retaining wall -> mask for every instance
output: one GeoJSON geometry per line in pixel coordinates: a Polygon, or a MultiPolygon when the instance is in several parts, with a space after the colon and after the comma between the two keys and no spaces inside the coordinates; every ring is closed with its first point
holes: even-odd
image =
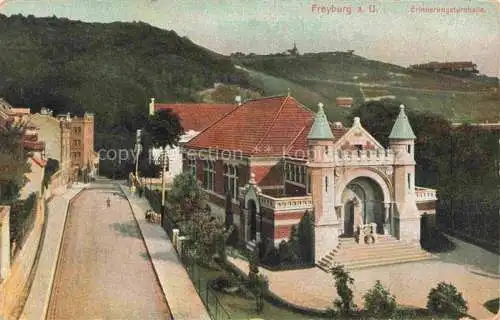
{"type": "Polygon", "coordinates": [[[10,272],[8,276],[0,285],[0,311],[5,320],[16,319],[20,313],[28,292],[30,275],[35,261],[41,238],[45,217],[45,204],[42,198],[38,197],[36,202],[35,221],[32,229],[22,248],[12,262],[10,272]]]}

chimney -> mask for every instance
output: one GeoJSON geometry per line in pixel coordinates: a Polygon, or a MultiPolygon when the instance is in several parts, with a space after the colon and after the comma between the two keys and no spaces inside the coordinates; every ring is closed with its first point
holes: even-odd
{"type": "Polygon", "coordinates": [[[149,104],[149,116],[153,116],[155,113],[155,98],[151,98],[151,100],[149,104]]]}
{"type": "Polygon", "coordinates": [[[241,95],[240,97],[239,95],[235,97],[235,100],[239,107],[240,105],[241,107],[242,102],[241,102],[242,100],[241,95]]]}

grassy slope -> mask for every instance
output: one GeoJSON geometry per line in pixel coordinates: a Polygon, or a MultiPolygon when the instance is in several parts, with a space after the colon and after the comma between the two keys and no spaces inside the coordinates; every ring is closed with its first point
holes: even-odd
{"type": "Polygon", "coordinates": [[[25,17],[18,15],[7,17],[0,14],[0,95],[16,106],[28,106],[35,110],[48,105],[58,112],[71,112],[77,114],[87,111],[96,112],[96,147],[116,148],[121,145],[133,143],[131,136],[147,115],[147,103],[151,96],[161,102],[192,101],[197,91],[213,86],[214,82],[236,83],[243,86],[247,85],[246,76],[234,68],[229,58],[200,47],[188,39],[177,36],[175,32],[163,30],[143,23],[116,23],[106,24],[71,21],[66,19],[25,17]]]}
{"type": "Polygon", "coordinates": [[[334,55],[319,54],[297,57],[282,57],[258,56],[233,59],[237,63],[248,69],[252,70],[251,77],[255,83],[261,82],[263,86],[267,86],[269,94],[283,93],[283,87],[291,87],[292,94],[308,105],[316,105],[319,99],[328,106],[329,118],[333,120],[342,120],[347,111],[334,107],[337,96],[352,96],[356,105],[362,104],[363,98],[357,83],[385,86],[372,88],[363,87],[365,95],[370,96],[381,94],[393,95],[400,101],[407,104],[408,108],[422,112],[439,114],[453,121],[486,121],[500,121],[500,106],[498,93],[493,92],[494,85],[478,80],[466,79],[426,72],[418,72],[394,65],[366,59],[358,56],[338,53],[334,55]],[[296,92],[292,88],[297,88],[296,92]]]}

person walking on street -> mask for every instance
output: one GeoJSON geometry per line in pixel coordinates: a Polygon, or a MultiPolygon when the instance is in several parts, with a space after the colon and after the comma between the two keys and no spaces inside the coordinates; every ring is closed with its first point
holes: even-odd
{"type": "Polygon", "coordinates": [[[107,206],[109,209],[110,205],[110,201],[111,203],[109,196],[106,201],[107,202],[107,206]]]}

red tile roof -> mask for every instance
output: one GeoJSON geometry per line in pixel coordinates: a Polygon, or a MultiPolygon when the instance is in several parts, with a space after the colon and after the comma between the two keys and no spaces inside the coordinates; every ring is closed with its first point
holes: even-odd
{"type": "MultiPolygon", "coordinates": [[[[201,149],[214,149],[225,150],[256,156],[281,156],[290,154],[290,151],[295,151],[300,149],[307,150],[307,137],[314,118],[314,113],[309,109],[303,106],[292,97],[286,96],[279,96],[248,101],[227,114],[191,140],[186,144],[186,148],[201,149]]],[[[307,157],[306,151],[303,157],[307,157]]]]}
{"type": "Polygon", "coordinates": [[[180,104],[155,104],[155,111],[170,109],[178,115],[181,121],[181,124],[185,131],[193,130],[199,132],[203,130],[237,107],[236,105],[232,104],[186,103],[182,103],[180,104]]]}
{"type": "Polygon", "coordinates": [[[41,141],[36,141],[24,140],[23,143],[24,148],[28,150],[37,150],[39,151],[44,150],[45,146],[45,142],[41,141]]]}
{"type": "Polygon", "coordinates": [[[45,160],[40,159],[37,157],[32,157],[32,161],[41,167],[45,167],[47,163],[45,160]]]}

